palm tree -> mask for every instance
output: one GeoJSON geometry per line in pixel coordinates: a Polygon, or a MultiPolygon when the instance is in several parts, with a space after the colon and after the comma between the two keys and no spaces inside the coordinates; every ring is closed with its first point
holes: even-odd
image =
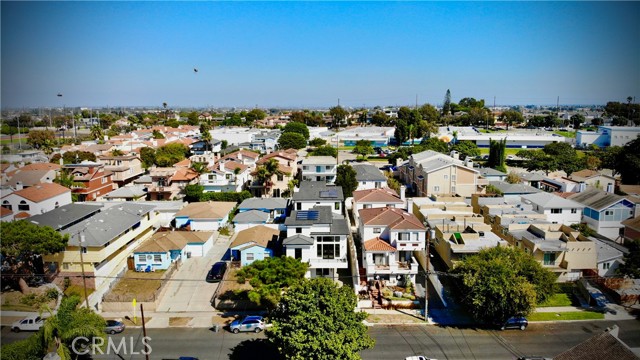
{"type": "Polygon", "coordinates": [[[209,172],[209,169],[207,168],[207,164],[202,162],[192,162],[191,165],[190,169],[195,172],[199,175],[209,172]]]}
{"type": "Polygon", "coordinates": [[[70,172],[63,170],[62,170],[54,180],[54,182],[71,189],[71,188],[76,187],[85,187],[85,185],[84,184],[80,182],[76,182],[74,177],[70,172]]]}
{"type": "Polygon", "coordinates": [[[47,307],[42,310],[49,312],[50,316],[45,322],[43,326],[43,336],[45,345],[48,349],[56,352],[61,359],[66,360],[72,359],[72,345],[79,351],[80,342],[74,340],[82,337],[88,340],[88,347],[101,342],[92,340],[100,337],[104,341],[105,320],[101,316],[86,308],[77,308],[81,301],[80,297],[76,295],[63,298],[57,313],[54,315],[51,309],[47,307]]]}
{"type": "Polygon", "coordinates": [[[115,149],[111,151],[111,155],[114,156],[123,156],[124,154],[123,150],[115,149]]]}
{"type": "Polygon", "coordinates": [[[102,140],[103,140],[103,130],[101,126],[99,125],[93,125],[91,128],[91,135],[94,139],[99,141],[102,140]]]}
{"type": "Polygon", "coordinates": [[[168,104],[165,102],[163,102],[162,105],[164,109],[165,117],[165,122],[166,122],[168,118],[167,109],[168,104]]]}

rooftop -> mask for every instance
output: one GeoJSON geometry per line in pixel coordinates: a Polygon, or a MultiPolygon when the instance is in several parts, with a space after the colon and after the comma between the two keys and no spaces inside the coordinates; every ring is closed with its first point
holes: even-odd
{"type": "Polygon", "coordinates": [[[359,181],[377,181],[386,182],[387,178],[376,166],[368,164],[355,164],[351,166],[356,172],[356,179],[359,181]]]}
{"type": "Polygon", "coordinates": [[[60,185],[56,183],[41,183],[36,185],[13,192],[4,196],[2,198],[12,195],[17,195],[33,202],[37,203],[68,192],[70,193],[72,191],[70,189],[60,185]]]}
{"type": "Polygon", "coordinates": [[[255,222],[263,223],[267,222],[269,218],[269,214],[263,211],[257,210],[251,210],[247,211],[241,212],[234,216],[233,223],[257,223],[255,222]]]}
{"type": "Polygon", "coordinates": [[[246,209],[268,209],[266,210],[282,209],[287,207],[288,200],[285,198],[248,198],[243,201],[237,208],[241,210],[246,209]]]}
{"type": "Polygon", "coordinates": [[[305,165],[335,165],[337,161],[337,159],[331,156],[309,156],[309,157],[302,160],[302,164],[305,165]]]}
{"type": "Polygon", "coordinates": [[[280,231],[276,229],[266,226],[258,225],[238,232],[235,239],[228,247],[231,248],[246,244],[254,243],[257,245],[264,247],[268,247],[269,243],[278,238],[280,231]]]}
{"type": "Polygon", "coordinates": [[[343,201],[344,197],[343,192],[341,187],[333,185],[329,185],[323,182],[317,182],[303,181],[300,185],[300,189],[296,192],[294,192],[292,199],[294,201],[314,201],[318,200],[325,201],[343,201]]]}
{"type": "Polygon", "coordinates": [[[188,217],[191,219],[222,219],[227,216],[236,205],[236,202],[214,202],[211,201],[207,202],[200,202],[190,203],[176,213],[176,217],[188,217]]]}
{"type": "Polygon", "coordinates": [[[624,197],[617,195],[601,190],[594,188],[589,188],[584,191],[570,196],[569,195],[568,199],[575,201],[588,207],[599,211],[607,208],[625,199],[624,197]]]}
{"type": "Polygon", "coordinates": [[[40,226],[48,226],[58,230],[63,229],[74,223],[91,215],[100,212],[102,209],[102,205],[90,203],[72,203],[57,208],[43,214],[36,215],[30,218],[29,221],[40,226]]]}
{"type": "Polygon", "coordinates": [[[353,194],[354,201],[359,203],[370,202],[383,203],[387,204],[396,203],[403,203],[403,202],[395,191],[389,188],[384,187],[386,188],[382,188],[354,191],[353,194]]]}
{"type": "Polygon", "coordinates": [[[530,201],[530,202],[545,208],[577,208],[581,209],[584,208],[584,205],[572,200],[562,198],[562,197],[554,195],[550,193],[541,192],[536,194],[522,195],[523,202],[530,201]]]}
{"type": "Polygon", "coordinates": [[[511,184],[506,182],[500,181],[489,181],[490,185],[494,186],[504,194],[509,195],[532,194],[541,192],[542,190],[523,184],[511,184]]]}

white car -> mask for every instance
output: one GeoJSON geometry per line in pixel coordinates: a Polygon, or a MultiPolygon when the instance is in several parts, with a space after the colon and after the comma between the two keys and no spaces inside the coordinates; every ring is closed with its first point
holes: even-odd
{"type": "Polygon", "coordinates": [[[11,327],[12,331],[16,332],[23,331],[38,331],[44,324],[45,319],[38,316],[30,316],[20,320],[14,322],[11,327]]]}
{"type": "Polygon", "coordinates": [[[428,358],[424,356],[409,356],[411,357],[406,357],[405,360],[436,360],[438,359],[428,358]]]}

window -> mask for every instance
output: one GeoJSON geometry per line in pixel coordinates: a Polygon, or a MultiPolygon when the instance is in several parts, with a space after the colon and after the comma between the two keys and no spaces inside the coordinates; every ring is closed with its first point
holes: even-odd
{"type": "Polygon", "coordinates": [[[225,176],[227,180],[231,179],[231,174],[226,174],[225,176]]]}
{"type": "Polygon", "coordinates": [[[283,181],[284,179],[284,175],[280,174],[278,175],[277,176],[277,181],[283,181]]]}
{"type": "Polygon", "coordinates": [[[66,263],[66,262],[62,264],[63,271],[64,270],[68,270],[69,268],[69,263],[66,263]]]}
{"type": "Polygon", "coordinates": [[[605,212],[605,216],[609,216],[613,215],[613,211],[611,210],[606,210],[605,212]]]}
{"type": "Polygon", "coordinates": [[[316,172],[323,172],[323,167],[321,166],[316,166],[316,172]]]}
{"type": "Polygon", "coordinates": [[[154,254],[154,262],[160,262],[162,261],[162,257],[161,254],[154,254]]]}
{"type": "Polygon", "coordinates": [[[571,214],[576,214],[577,213],[577,209],[576,208],[572,208],[571,210],[571,214]]]}
{"type": "Polygon", "coordinates": [[[444,180],[448,180],[448,175],[444,175],[444,180]]]}
{"type": "Polygon", "coordinates": [[[440,190],[439,186],[434,186],[433,190],[435,191],[433,192],[439,192],[440,190]]]}
{"type": "Polygon", "coordinates": [[[303,166],[303,170],[309,170],[308,167],[309,166],[303,166]]]}
{"type": "Polygon", "coordinates": [[[381,228],[373,228],[373,233],[377,234],[381,233],[381,228]]]}
{"type": "Polygon", "coordinates": [[[326,268],[322,268],[324,269],[316,269],[316,276],[319,277],[328,277],[330,274],[330,269],[326,268]]]}
{"type": "Polygon", "coordinates": [[[555,209],[551,209],[551,214],[560,214],[562,213],[562,209],[553,208],[555,209]]]}
{"type": "Polygon", "coordinates": [[[104,184],[107,182],[107,178],[106,177],[102,177],[101,179],[101,183],[104,184]]]}
{"type": "Polygon", "coordinates": [[[368,209],[372,208],[372,205],[370,204],[364,204],[363,207],[363,209],[368,209]]]}
{"type": "Polygon", "coordinates": [[[144,255],[138,255],[138,261],[141,262],[145,262],[146,260],[146,256],[144,255]]]}
{"type": "Polygon", "coordinates": [[[296,248],[298,249],[294,249],[294,255],[295,259],[302,259],[302,249],[296,248]]]}
{"type": "Polygon", "coordinates": [[[402,241],[406,241],[410,240],[410,233],[398,233],[398,240],[402,241]]]}
{"type": "Polygon", "coordinates": [[[317,257],[323,259],[334,259],[340,257],[340,244],[336,242],[337,243],[328,243],[324,242],[317,244],[317,257]]]}
{"type": "Polygon", "coordinates": [[[329,171],[330,169],[331,171],[332,166],[325,166],[325,169],[329,171]]]}
{"type": "Polygon", "coordinates": [[[82,253],[85,254],[87,253],[87,247],[82,247],[82,253]]]}
{"type": "Polygon", "coordinates": [[[299,203],[296,203],[296,210],[301,210],[301,205],[303,204],[299,203]]]}
{"type": "Polygon", "coordinates": [[[335,202],[334,207],[335,210],[340,210],[340,202],[335,202]]]}
{"type": "Polygon", "coordinates": [[[21,200],[18,206],[18,208],[19,210],[28,211],[30,210],[30,206],[25,202],[27,201],[21,200]]]}
{"type": "Polygon", "coordinates": [[[544,253],[544,257],[543,264],[546,265],[555,265],[556,255],[555,253],[544,253]]]}
{"type": "Polygon", "coordinates": [[[456,181],[456,175],[452,175],[451,178],[452,181],[456,181]]]}
{"type": "Polygon", "coordinates": [[[451,192],[454,193],[456,192],[456,187],[454,186],[451,187],[451,192]]]}
{"type": "Polygon", "coordinates": [[[2,204],[2,206],[10,210],[12,210],[12,205],[6,200],[4,200],[2,204]]]}
{"type": "Polygon", "coordinates": [[[247,261],[253,261],[254,259],[254,253],[247,253],[246,257],[247,261]]]}
{"type": "Polygon", "coordinates": [[[608,261],[607,263],[603,263],[602,265],[602,269],[604,270],[608,270],[610,268],[610,264],[608,261]]]}
{"type": "Polygon", "coordinates": [[[298,227],[296,229],[296,234],[298,234],[302,233],[302,228],[298,227]]]}

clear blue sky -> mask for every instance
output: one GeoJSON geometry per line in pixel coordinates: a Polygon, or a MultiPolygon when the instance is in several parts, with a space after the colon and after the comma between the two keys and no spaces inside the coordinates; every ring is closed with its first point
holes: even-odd
{"type": "Polygon", "coordinates": [[[343,2],[335,3],[243,2],[1,2],[2,107],[74,106],[159,106],[165,101],[171,106],[296,106],[301,107],[332,106],[339,100],[343,106],[414,104],[417,94],[419,103],[441,104],[448,88],[454,101],[469,96],[500,104],[555,104],[558,95],[562,104],[603,104],[610,100],[625,101],[627,96],[640,97],[640,2],[343,2]]]}

